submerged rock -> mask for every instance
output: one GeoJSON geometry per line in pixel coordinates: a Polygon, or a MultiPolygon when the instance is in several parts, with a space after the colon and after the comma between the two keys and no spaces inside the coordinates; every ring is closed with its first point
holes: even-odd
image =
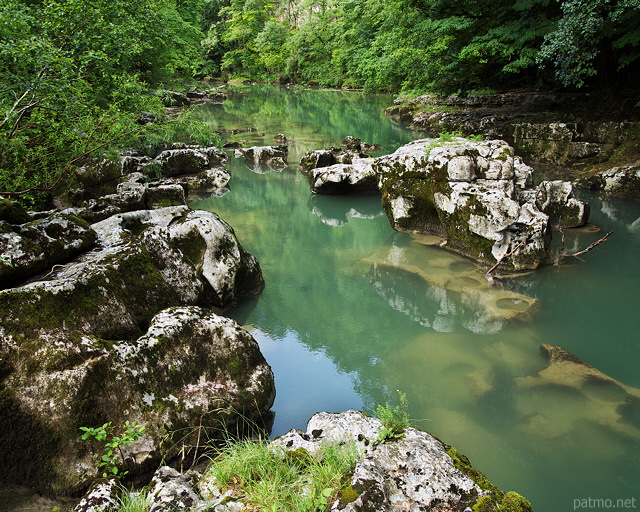
{"type": "Polygon", "coordinates": [[[523,420],[519,428],[525,435],[542,439],[561,438],[573,435],[574,429],[586,424],[609,431],[629,439],[640,439],[640,389],[626,385],[610,377],[561,347],[544,344],[540,348],[543,357],[547,362],[547,366],[535,374],[515,379],[518,387],[526,392],[518,394],[517,407],[523,420]],[[537,403],[542,398],[556,404],[557,414],[539,415],[537,403]]]}
{"type": "Polygon", "coordinates": [[[184,305],[227,306],[262,290],[264,283],[257,260],[243,250],[230,227],[213,213],[191,210],[185,206],[123,213],[92,225],[90,231],[97,240],[97,248],[59,266],[43,278],[0,292],[0,409],[0,428],[12,434],[1,439],[0,453],[5,461],[0,472],[2,480],[23,482],[51,492],[67,494],[81,491],[96,473],[98,448],[80,440],[78,427],[112,423],[118,429],[129,419],[147,425],[146,436],[127,453],[139,463],[158,461],[165,451],[160,442],[174,430],[201,424],[213,428],[233,428],[238,421],[237,411],[255,422],[267,412],[273,400],[273,377],[252,337],[232,321],[193,307],[165,308],[184,305]]]}

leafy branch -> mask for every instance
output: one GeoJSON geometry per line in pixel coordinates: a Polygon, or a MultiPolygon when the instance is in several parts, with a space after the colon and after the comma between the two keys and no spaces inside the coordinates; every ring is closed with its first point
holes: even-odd
{"type": "Polygon", "coordinates": [[[122,448],[130,445],[141,437],[146,427],[133,421],[127,420],[121,435],[114,435],[115,427],[111,422],[106,423],[99,427],[79,427],[84,432],[81,437],[85,440],[93,438],[98,441],[106,441],[103,448],[103,453],[99,467],[104,468],[102,475],[103,479],[113,476],[117,478],[121,478],[127,475],[129,471],[120,471],[117,465],[118,455],[123,462],[125,458],[122,448]]]}

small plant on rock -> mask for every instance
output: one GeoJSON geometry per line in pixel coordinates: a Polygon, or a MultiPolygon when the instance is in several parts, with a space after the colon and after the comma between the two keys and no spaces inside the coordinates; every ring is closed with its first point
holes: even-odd
{"type": "Polygon", "coordinates": [[[122,460],[124,460],[124,455],[122,451],[122,447],[129,446],[140,438],[146,427],[133,421],[127,420],[121,435],[114,435],[115,427],[111,422],[106,423],[99,427],[94,428],[90,427],[79,427],[84,432],[81,439],[86,440],[92,437],[99,441],[106,441],[103,449],[103,453],[99,467],[104,468],[102,477],[106,478],[114,476],[118,478],[123,478],[129,471],[120,471],[117,465],[117,458],[119,454],[122,460]]]}
{"type": "Polygon", "coordinates": [[[388,402],[384,405],[378,405],[375,410],[376,417],[380,420],[383,425],[383,429],[378,434],[376,441],[377,445],[388,440],[397,439],[404,437],[404,430],[412,425],[407,412],[408,404],[405,393],[398,391],[399,405],[391,406],[388,402]]]}

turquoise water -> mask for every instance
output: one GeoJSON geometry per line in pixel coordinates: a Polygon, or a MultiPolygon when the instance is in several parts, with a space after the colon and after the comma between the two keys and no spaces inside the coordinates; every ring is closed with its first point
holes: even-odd
{"type": "Polygon", "coordinates": [[[224,139],[245,141],[249,145],[271,145],[275,134],[284,133],[290,140],[290,167],[279,173],[252,169],[230,154],[231,188],[225,196],[194,199],[192,207],[213,210],[233,226],[242,245],[259,259],[267,286],[261,296],[228,312],[251,330],[275,373],[277,390],[273,436],[300,427],[318,410],[370,409],[397,396],[396,389],[406,393],[415,424],[458,448],[501,489],[518,491],[531,500],[536,511],[565,512],[586,499],[625,500],[640,509],[640,333],[639,296],[640,204],[583,194],[592,204],[592,222],[600,228],[567,233],[567,249],[583,248],[613,229],[611,239],[568,266],[551,266],[525,276],[505,280],[506,288],[488,288],[481,269],[471,262],[428,245],[428,241],[392,231],[377,197],[328,197],[311,195],[306,179],[295,169],[305,150],[329,147],[348,134],[384,146],[386,153],[421,135],[392,124],[380,112],[393,98],[348,92],[259,87],[244,88],[224,104],[203,106],[201,112],[214,129],[256,129],[224,139]],[[560,345],[614,380],[549,368],[539,345],[560,345]]]}

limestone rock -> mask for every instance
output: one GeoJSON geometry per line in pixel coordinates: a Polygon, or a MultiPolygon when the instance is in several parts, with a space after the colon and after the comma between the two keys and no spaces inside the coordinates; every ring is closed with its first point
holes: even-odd
{"type": "Polygon", "coordinates": [[[614,167],[603,172],[588,177],[584,177],[577,180],[577,184],[587,187],[594,190],[600,190],[608,195],[620,197],[626,197],[634,199],[640,199],[640,166],[636,165],[630,165],[621,167],[614,167]]]}
{"type": "Polygon", "coordinates": [[[348,138],[343,139],[344,144],[341,148],[333,147],[327,149],[307,151],[300,161],[300,169],[303,174],[307,174],[314,169],[332,166],[338,164],[350,164],[359,159],[368,158],[368,156],[360,149],[362,144],[360,139],[346,137],[348,138]]]}
{"type": "Polygon", "coordinates": [[[534,269],[549,259],[550,230],[547,215],[540,211],[525,187],[531,186],[532,170],[513,154],[513,149],[503,141],[472,142],[461,137],[447,142],[431,139],[425,139],[414,141],[398,149],[395,153],[374,159],[373,167],[378,174],[384,208],[394,229],[439,236],[446,239],[444,247],[463,254],[481,262],[492,263],[511,252],[504,265],[517,270],[534,269]]]}
{"type": "Polygon", "coordinates": [[[104,193],[107,187],[114,188],[122,174],[122,166],[120,162],[104,159],[100,160],[91,160],[75,170],[75,176],[84,189],[88,189],[93,191],[93,195],[104,193]]]}
{"type": "Polygon", "coordinates": [[[55,265],[66,263],[92,246],[96,240],[96,234],[89,224],[70,213],[54,213],[48,217],[19,225],[12,225],[4,221],[0,221],[0,252],[5,260],[0,262],[0,289],[14,285],[40,272],[51,269],[55,265]]]}
{"type": "Polygon", "coordinates": [[[0,197],[0,221],[4,221],[10,224],[23,224],[29,222],[30,218],[26,211],[16,202],[0,197]]]}
{"type": "Polygon", "coordinates": [[[161,183],[154,186],[148,186],[145,195],[145,203],[148,208],[159,208],[171,206],[184,205],[186,204],[185,189],[179,183],[161,183]]]}
{"type": "Polygon", "coordinates": [[[194,482],[200,476],[193,471],[182,474],[174,469],[167,466],[163,466],[156,471],[150,484],[150,491],[148,496],[149,502],[149,512],[164,512],[185,511],[189,510],[200,500],[194,489],[194,482]]]}
{"type": "Polygon", "coordinates": [[[569,228],[583,226],[588,221],[590,210],[588,204],[573,197],[573,187],[570,182],[564,181],[543,181],[538,185],[537,190],[536,203],[540,211],[548,215],[552,222],[557,223],[562,227],[569,228]]]}
{"type": "Polygon", "coordinates": [[[116,478],[105,480],[97,480],[89,489],[78,504],[73,510],[73,512],[116,512],[120,506],[119,497],[120,487],[116,478]]]}
{"type": "Polygon", "coordinates": [[[95,474],[99,447],[80,441],[77,426],[91,426],[111,421],[116,428],[129,419],[147,425],[147,436],[125,453],[142,465],[139,470],[161,457],[160,441],[168,430],[198,425],[204,414],[211,427],[235,427],[237,410],[256,421],[267,412],[273,400],[273,378],[254,340],[233,321],[191,306],[163,311],[167,307],[185,305],[227,306],[262,290],[264,284],[257,261],[243,250],[230,227],[213,213],[192,211],[185,206],[151,210],[141,210],[112,217],[92,226],[98,249],[83,253],[70,263],[54,269],[46,278],[0,292],[0,409],[0,428],[12,433],[9,442],[0,442],[0,452],[5,463],[0,470],[0,478],[30,484],[51,492],[75,493],[83,489],[95,474]]]}
{"type": "Polygon", "coordinates": [[[636,440],[640,438],[640,430],[637,419],[640,413],[640,389],[631,387],[610,377],[561,347],[544,344],[539,347],[543,357],[547,362],[547,366],[535,374],[516,379],[518,386],[527,392],[520,393],[517,406],[524,420],[519,428],[525,435],[546,438],[570,436],[578,424],[590,423],[621,436],[636,440]],[[544,416],[540,415],[537,404],[539,400],[547,400],[554,400],[556,413],[550,412],[544,416]]]}
{"type": "MultiPolygon", "coordinates": [[[[405,429],[397,438],[380,442],[378,436],[383,427],[381,422],[358,411],[352,410],[338,414],[322,412],[315,415],[309,420],[306,432],[293,430],[270,443],[272,448],[283,453],[303,449],[313,456],[319,454],[322,446],[354,443],[360,456],[350,483],[352,494],[351,501],[339,499],[330,507],[334,511],[391,510],[419,511],[424,510],[464,510],[475,505],[481,498],[490,499],[497,503],[504,499],[504,494],[492,486],[490,492],[482,488],[464,472],[470,469],[467,459],[455,452],[455,460],[449,453],[452,449],[427,433],[411,428],[405,429]]],[[[514,509],[523,512],[528,509],[518,507],[514,509]]]]}
{"type": "Polygon", "coordinates": [[[165,177],[171,177],[183,174],[193,174],[205,170],[209,165],[209,156],[203,151],[196,149],[184,148],[186,149],[172,149],[163,151],[155,160],[162,166],[162,172],[165,177]]]}
{"type": "Polygon", "coordinates": [[[251,164],[255,168],[259,168],[260,165],[263,165],[270,169],[279,170],[283,169],[287,166],[288,146],[284,145],[278,145],[276,146],[257,146],[246,148],[242,148],[236,149],[234,154],[236,158],[244,158],[247,163],[251,164]]]}
{"type": "Polygon", "coordinates": [[[163,310],[151,320],[148,332],[136,340],[108,341],[92,336],[48,332],[38,335],[16,349],[11,360],[12,371],[3,384],[1,427],[8,428],[12,424],[13,440],[21,444],[2,447],[2,454],[8,465],[1,476],[6,479],[16,478],[50,492],[73,493],[87,486],[97,471],[102,443],[81,441],[76,425],[95,425],[110,422],[119,428],[129,419],[147,426],[143,437],[123,450],[124,458],[117,457],[118,465],[135,473],[149,468],[164,456],[171,457],[176,452],[166,451],[179,442],[194,443],[198,433],[195,428],[190,439],[183,439],[184,429],[199,425],[211,432],[237,429],[240,420],[236,414],[240,409],[249,421],[257,421],[269,410],[275,395],[272,373],[253,338],[235,322],[196,307],[182,307],[163,310]],[[174,431],[178,437],[173,443],[169,440],[174,431]]]}
{"type": "Polygon", "coordinates": [[[311,171],[307,175],[312,192],[320,194],[374,194],[379,193],[378,186],[378,178],[372,166],[373,159],[369,158],[365,159],[357,158],[350,164],[337,164],[327,167],[318,168],[311,171]]]}

